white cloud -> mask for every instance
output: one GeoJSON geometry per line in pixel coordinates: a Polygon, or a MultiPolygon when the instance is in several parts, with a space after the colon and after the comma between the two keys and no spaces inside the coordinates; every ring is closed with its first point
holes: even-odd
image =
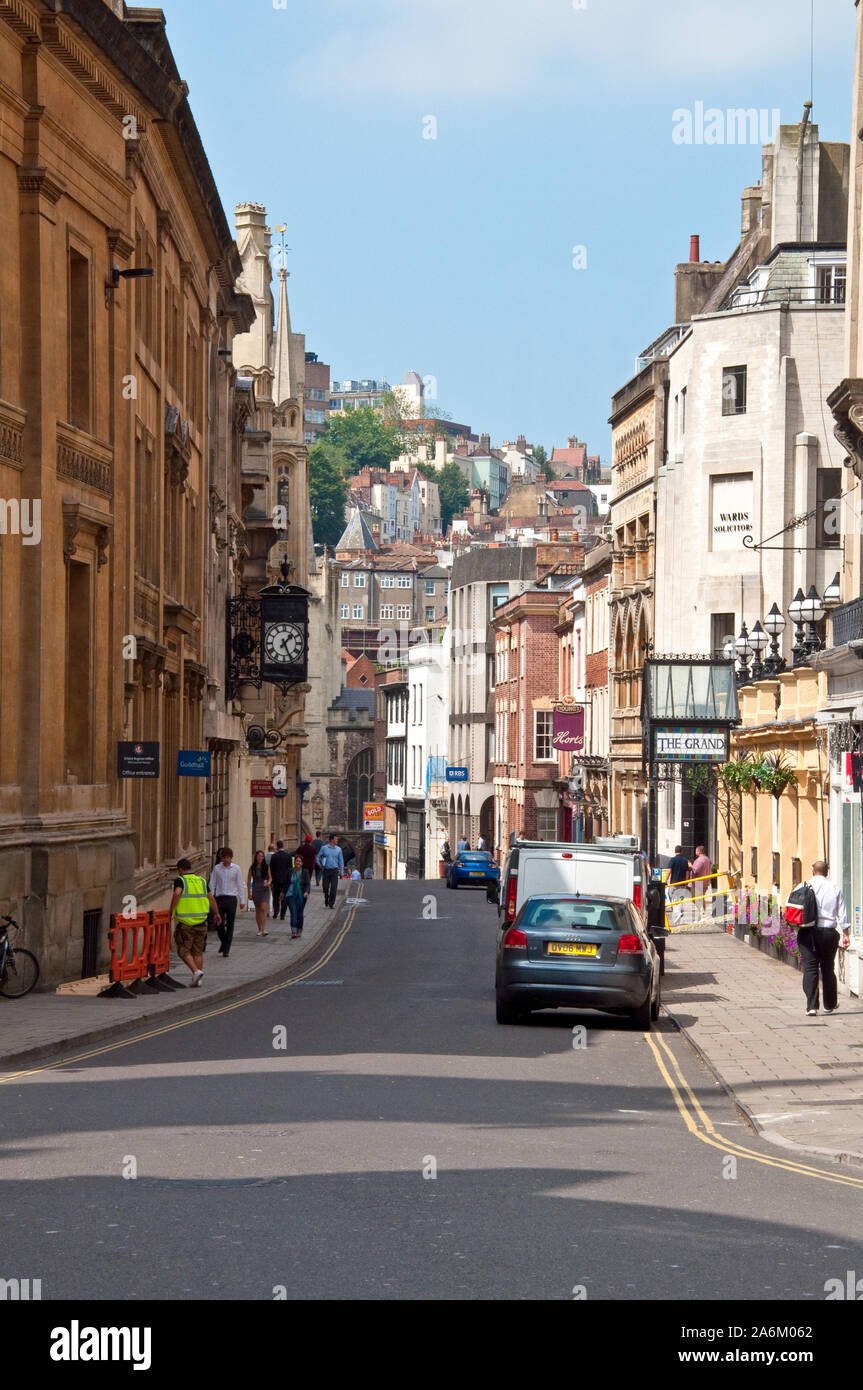
{"type": "MultiPolygon", "coordinates": [[[[322,41],[289,64],[289,83],[300,96],[349,101],[356,98],[473,99],[516,95],[572,98],[574,83],[596,77],[599,65],[603,87],[670,81],[710,84],[712,90],[728,79],[751,75],[754,84],[765,70],[799,64],[801,79],[809,77],[809,0],[672,0],[587,0],[587,9],[575,9],[572,0],[368,0],[362,7],[339,0],[319,1],[317,15],[322,41]]],[[[835,45],[853,43],[853,8],[844,0],[817,0],[816,61],[835,45]]]]}

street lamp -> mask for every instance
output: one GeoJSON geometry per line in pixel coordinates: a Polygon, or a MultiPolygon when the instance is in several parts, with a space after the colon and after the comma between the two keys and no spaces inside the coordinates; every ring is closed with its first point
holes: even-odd
{"type": "Polygon", "coordinates": [[[779,640],[786,625],[785,618],[775,601],[764,620],[764,627],[770,639],[770,652],[764,664],[764,673],[767,678],[774,678],[785,669],[785,660],[780,656],[779,647],[779,640]]]}
{"type": "Polygon", "coordinates": [[[802,588],[798,588],[794,598],[789,605],[788,614],[795,626],[795,641],[792,650],[792,666],[796,667],[804,663],[807,655],[804,637],[803,624],[803,608],[805,600],[802,588]]]}
{"type": "Polygon", "coordinates": [[[821,599],[813,583],[809,589],[802,606],[801,614],[808,627],[808,631],[805,641],[806,658],[823,647],[823,640],[815,633],[816,624],[823,619],[825,610],[821,599]]]}
{"type": "Polygon", "coordinates": [[[830,583],[826,588],[822,601],[825,610],[830,611],[838,606],[841,602],[841,594],[840,575],[837,571],[830,583]]]}
{"type": "Polygon", "coordinates": [[[736,673],[736,677],[738,685],[748,682],[749,678],[748,662],[753,650],[750,637],[745,623],[742,623],[741,631],[734,644],[735,651],[740,664],[736,673]]]}
{"type": "Polygon", "coordinates": [[[762,655],[768,644],[768,636],[760,621],[756,621],[749,636],[749,640],[753,653],[752,679],[757,681],[763,678],[765,671],[762,655]]]}

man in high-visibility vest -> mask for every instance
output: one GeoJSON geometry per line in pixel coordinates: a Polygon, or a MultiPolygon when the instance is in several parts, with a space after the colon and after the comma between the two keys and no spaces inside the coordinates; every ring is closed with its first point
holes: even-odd
{"type": "Polygon", "coordinates": [[[203,977],[203,959],[207,937],[207,921],[209,913],[213,912],[217,924],[221,924],[221,917],[216,899],[209,893],[205,879],[191,872],[192,865],[186,858],[177,862],[178,877],[174,881],[170,910],[175,920],[175,941],[177,953],[192,972],[191,987],[199,987],[203,977]]]}

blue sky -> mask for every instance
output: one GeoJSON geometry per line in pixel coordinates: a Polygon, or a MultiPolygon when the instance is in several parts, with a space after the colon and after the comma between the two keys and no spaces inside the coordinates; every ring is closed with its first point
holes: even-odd
{"type": "MultiPolygon", "coordinates": [[[[292,323],[339,377],[385,376],[395,384],[409,368],[436,379],[438,406],[496,442],[520,434],[549,449],[575,432],[608,461],[610,396],[632,375],[636,355],[673,320],[673,265],[688,258],[690,233],[700,233],[702,258],[725,260],[739,238],[740,191],[761,178],[760,145],[677,145],[672,139],[673,111],[695,107],[779,109],[783,123],[797,123],[810,87],[810,0],[440,0],[286,0],[164,0],[168,33],[230,221],[237,201],[264,202],[271,225],[287,222],[292,323]],[[573,247],[585,247],[586,268],[573,269],[573,247]]],[[[854,0],[815,0],[814,117],[823,140],[850,140],[854,0]]]]}

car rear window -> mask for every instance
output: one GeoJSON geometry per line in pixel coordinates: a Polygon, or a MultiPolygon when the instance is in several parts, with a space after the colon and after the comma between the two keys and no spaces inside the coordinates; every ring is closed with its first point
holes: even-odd
{"type": "Polygon", "coordinates": [[[473,863],[485,865],[489,862],[490,857],[487,853],[480,852],[476,853],[463,853],[458,856],[459,863],[473,863]]]}
{"type": "Polygon", "coordinates": [[[546,900],[540,899],[531,899],[525,904],[519,923],[522,927],[569,929],[581,927],[605,930],[628,931],[631,926],[621,905],[607,902],[575,899],[546,900]]]}

